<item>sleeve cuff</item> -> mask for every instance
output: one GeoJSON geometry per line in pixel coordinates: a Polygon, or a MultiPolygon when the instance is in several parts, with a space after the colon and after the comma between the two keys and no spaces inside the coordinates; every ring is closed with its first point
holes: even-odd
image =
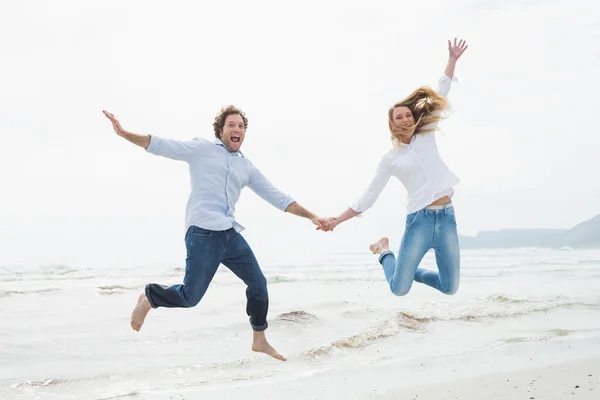
{"type": "Polygon", "coordinates": [[[439,82],[442,82],[447,80],[451,80],[453,82],[459,82],[455,74],[452,78],[448,77],[445,73],[443,73],[441,79],[440,77],[439,82]]]}
{"type": "Polygon", "coordinates": [[[354,203],[356,204],[352,204],[349,208],[355,212],[361,213],[357,215],[356,214],[355,218],[362,218],[365,211],[362,211],[358,210],[358,204],[354,203]]]}
{"type": "Polygon", "coordinates": [[[287,201],[282,202],[282,206],[284,206],[280,209],[285,212],[288,207],[295,202],[297,201],[292,198],[293,197],[289,197],[285,200],[287,201]]]}
{"type": "Polygon", "coordinates": [[[155,154],[160,146],[160,138],[156,136],[152,135],[148,135],[150,136],[150,143],[146,150],[147,152],[155,154]]]}

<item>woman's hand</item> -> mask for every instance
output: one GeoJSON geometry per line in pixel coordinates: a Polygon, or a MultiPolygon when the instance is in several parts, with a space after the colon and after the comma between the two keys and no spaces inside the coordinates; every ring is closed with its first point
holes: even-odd
{"type": "Polygon", "coordinates": [[[454,38],[454,40],[453,45],[450,40],[448,40],[448,44],[449,58],[456,60],[457,60],[461,57],[464,52],[468,47],[465,40],[460,40],[457,44],[457,38],[454,38]]]}

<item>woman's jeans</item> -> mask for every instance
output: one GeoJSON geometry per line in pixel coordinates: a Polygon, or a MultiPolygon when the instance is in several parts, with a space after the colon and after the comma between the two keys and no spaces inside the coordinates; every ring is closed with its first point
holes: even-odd
{"type": "Polygon", "coordinates": [[[386,251],[380,255],[379,260],[383,267],[386,278],[393,293],[399,296],[406,295],[410,290],[413,280],[428,285],[448,295],[454,294],[458,290],[460,277],[460,251],[454,209],[452,203],[440,206],[431,206],[406,216],[406,228],[402,239],[397,261],[391,251],[386,251]],[[439,272],[418,268],[423,257],[430,249],[434,249],[439,272]]]}

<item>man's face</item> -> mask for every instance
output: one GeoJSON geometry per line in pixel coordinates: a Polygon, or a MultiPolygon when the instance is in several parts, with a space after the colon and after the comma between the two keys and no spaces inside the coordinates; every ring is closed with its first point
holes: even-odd
{"type": "Polygon", "coordinates": [[[223,129],[222,128],[221,139],[228,151],[233,152],[237,152],[240,148],[245,137],[245,129],[244,122],[240,114],[231,114],[226,117],[223,129]]]}

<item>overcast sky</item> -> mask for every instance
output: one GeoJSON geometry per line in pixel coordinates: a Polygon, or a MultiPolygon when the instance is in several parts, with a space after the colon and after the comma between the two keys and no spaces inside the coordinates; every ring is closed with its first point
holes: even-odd
{"type": "MultiPolygon", "coordinates": [[[[117,137],[100,110],[113,112],[127,130],[185,140],[198,136],[212,138],[212,119],[223,105],[234,104],[246,111],[250,123],[242,150],[276,185],[319,215],[337,215],[361,194],[382,154],[390,147],[386,116],[388,107],[421,85],[435,85],[447,62],[447,38],[464,37],[470,46],[456,67],[457,80],[449,95],[454,114],[442,123],[439,143],[443,158],[461,179],[454,198],[460,234],[505,228],[568,228],[599,213],[600,136],[596,117],[600,87],[600,6],[594,1],[366,1],[260,1],[162,2],[146,1],[8,1],[0,3],[0,265],[41,263],[118,264],[183,261],[183,216],[189,188],[186,164],[153,156],[117,137]]],[[[259,255],[281,263],[288,253],[366,251],[370,242],[386,234],[396,247],[403,229],[407,193],[393,178],[372,210],[361,219],[347,222],[328,234],[314,232],[309,222],[280,212],[246,189],[238,205],[237,219],[248,228],[244,233],[259,255]]]]}

